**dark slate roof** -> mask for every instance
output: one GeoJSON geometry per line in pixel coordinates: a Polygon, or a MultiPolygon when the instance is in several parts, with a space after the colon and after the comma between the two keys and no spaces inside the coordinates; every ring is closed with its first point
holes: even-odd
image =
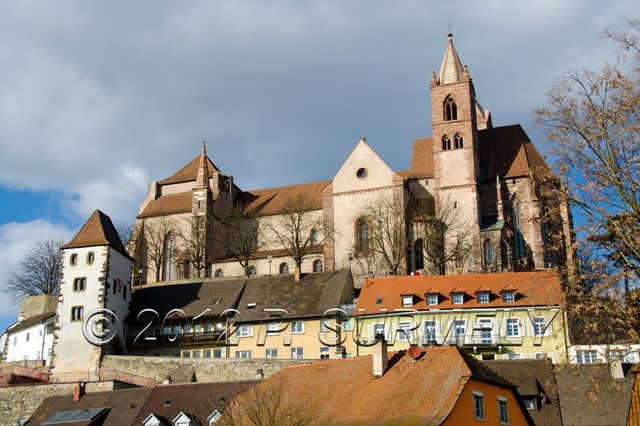
{"type": "MultiPolygon", "coordinates": [[[[103,422],[98,423],[105,426],[117,426],[134,424],[134,420],[150,394],[152,390],[151,388],[135,388],[131,389],[119,390],[109,392],[91,393],[85,395],[76,402],[73,401],[72,395],[50,397],[44,400],[29,419],[28,426],[35,426],[40,425],[56,412],[63,411],[78,410],[100,408],[108,408],[108,412],[103,422]]],[[[72,423],[80,425],[87,423],[72,423]]]]}
{"type": "Polygon", "coordinates": [[[182,309],[188,317],[195,317],[210,309],[203,317],[217,317],[225,310],[236,306],[247,280],[246,278],[184,283],[168,285],[164,284],[150,285],[134,291],[132,296],[131,313],[135,314],[131,320],[135,321],[135,315],[145,309],[153,309],[157,311],[161,319],[172,309],[182,309]]]}
{"type": "Polygon", "coordinates": [[[561,417],[560,408],[552,363],[548,360],[525,360],[503,361],[483,361],[483,364],[498,375],[517,386],[519,394],[524,398],[538,396],[544,394],[546,402],[540,408],[529,412],[534,421],[538,425],[552,425],[561,424],[561,417]]]}
{"type": "Polygon", "coordinates": [[[295,282],[293,275],[281,275],[253,278],[248,280],[237,309],[240,313],[239,322],[263,320],[269,318],[271,314],[263,312],[263,308],[276,308],[288,310],[289,317],[316,317],[321,316],[329,309],[352,303],[353,299],[353,281],[350,271],[341,271],[304,274],[299,282],[295,282]],[[255,303],[255,307],[251,308],[247,305],[255,303]]]}
{"type": "Polygon", "coordinates": [[[568,364],[555,366],[555,373],[562,418],[564,425],[626,425],[632,391],[633,379],[628,375],[626,380],[612,378],[609,363],[604,364],[582,365],[568,364]]]}
{"type": "Polygon", "coordinates": [[[105,214],[99,210],[95,210],[94,212],[73,239],[62,247],[63,249],[78,248],[96,246],[108,245],[127,257],[130,258],[110,218],[105,214]]]}
{"type": "Polygon", "coordinates": [[[236,396],[256,385],[259,381],[239,381],[234,382],[185,384],[165,385],[155,387],[135,420],[130,424],[141,425],[149,415],[154,414],[157,418],[166,420],[168,424],[181,412],[200,420],[196,424],[207,425],[207,418],[216,410],[223,414],[236,396]]]}
{"type": "Polygon", "coordinates": [[[8,329],[9,333],[13,333],[13,332],[25,329],[41,323],[47,319],[52,317],[55,315],[55,311],[49,312],[33,316],[26,319],[17,323],[13,326],[8,329]]]}

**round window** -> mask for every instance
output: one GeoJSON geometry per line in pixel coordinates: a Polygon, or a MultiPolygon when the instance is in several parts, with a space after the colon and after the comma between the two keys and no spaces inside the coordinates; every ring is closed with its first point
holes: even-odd
{"type": "Polygon", "coordinates": [[[364,179],[368,176],[368,172],[366,168],[359,168],[356,174],[359,179],[364,179]]]}

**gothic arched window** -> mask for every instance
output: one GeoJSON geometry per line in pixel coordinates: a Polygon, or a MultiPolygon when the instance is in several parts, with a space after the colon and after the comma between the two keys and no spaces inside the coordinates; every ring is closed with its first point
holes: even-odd
{"type": "Polygon", "coordinates": [[[165,239],[164,256],[164,280],[167,281],[173,279],[175,274],[174,271],[174,264],[175,248],[174,239],[172,235],[168,234],[165,239]]]}
{"type": "Polygon", "coordinates": [[[451,139],[446,135],[445,134],[442,138],[442,150],[450,150],[451,148],[451,139]]]}
{"type": "Polygon", "coordinates": [[[323,260],[318,259],[316,259],[313,263],[313,272],[322,272],[322,266],[323,268],[322,261],[323,260]]]}
{"type": "Polygon", "coordinates": [[[288,274],[289,272],[289,268],[287,263],[284,262],[280,264],[279,269],[279,273],[282,274],[288,274]]]}
{"type": "Polygon", "coordinates": [[[456,134],[454,137],[454,145],[456,149],[463,148],[463,139],[460,134],[456,134]]]}
{"type": "Polygon", "coordinates": [[[457,107],[455,102],[451,96],[449,96],[445,99],[444,106],[444,121],[448,121],[457,120],[457,107]]]}
{"type": "Polygon", "coordinates": [[[484,241],[483,246],[483,253],[485,268],[489,268],[493,265],[495,260],[493,243],[492,243],[491,239],[488,238],[484,241]]]}
{"type": "Polygon", "coordinates": [[[356,245],[358,253],[367,253],[369,250],[369,231],[368,224],[365,219],[361,219],[357,222],[356,229],[357,234],[356,237],[356,245]]]}
{"type": "Polygon", "coordinates": [[[415,269],[417,270],[424,269],[424,253],[423,246],[424,248],[423,239],[420,238],[415,241],[414,246],[415,269]]]}

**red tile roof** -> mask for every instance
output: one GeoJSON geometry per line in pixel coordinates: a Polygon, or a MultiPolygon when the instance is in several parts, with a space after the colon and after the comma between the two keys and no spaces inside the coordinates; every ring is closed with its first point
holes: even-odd
{"type": "Polygon", "coordinates": [[[260,395],[280,393],[283,401],[299,403],[300,409],[318,415],[317,424],[441,424],[452,411],[469,379],[476,379],[509,388],[514,387],[472,359],[455,346],[425,348],[424,355],[415,361],[404,351],[389,354],[388,368],[381,378],[373,378],[372,357],[368,356],[346,359],[322,361],[314,363],[287,367],[259,384],[256,388],[240,396],[228,412],[237,415],[253,401],[259,400],[260,395]]]}
{"type": "Polygon", "coordinates": [[[363,285],[356,306],[356,313],[361,309],[365,309],[365,314],[372,314],[379,313],[381,308],[391,311],[395,308],[402,308],[400,294],[410,288],[417,296],[413,309],[424,310],[435,307],[442,309],[484,307],[489,308],[515,306],[534,306],[559,305],[563,297],[559,276],[548,271],[533,272],[474,274],[438,276],[404,276],[367,279],[363,285]],[[504,302],[498,297],[493,298],[490,302],[479,305],[476,298],[472,296],[477,288],[481,286],[487,287],[493,293],[497,295],[507,285],[517,289],[518,296],[514,302],[504,302]],[[460,305],[453,305],[451,299],[444,296],[450,294],[457,288],[469,294],[464,304],[460,305]],[[424,294],[431,293],[436,289],[441,295],[438,306],[427,306],[424,294]],[[382,303],[376,303],[378,299],[382,299],[382,303]]]}
{"type": "Polygon", "coordinates": [[[95,210],[80,230],[70,242],[61,247],[64,249],[79,248],[85,247],[109,245],[110,246],[125,256],[130,257],[125,248],[110,218],[105,214],[99,210],[95,210]]]}
{"type": "Polygon", "coordinates": [[[247,201],[246,211],[257,215],[263,216],[281,213],[285,212],[289,206],[298,202],[303,201],[304,210],[319,210],[323,208],[323,190],[331,181],[321,181],[309,183],[257,190],[245,192],[242,197],[247,201]]]}
{"type": "Polygon", "coordinates": [[[180,213],[191,212],[192,208],[192,192],[171,194],[162,196],[150,202],[138,216],[140,218],[180,213]]]}
{"type": "MultiPolygon", "coordinates": [[[[172,184],[192,181],[196,182],[199,167],[199,163],[201,155],[200,154],[197,156],[181,169],[177,172],[171,176],[161,180],[158,183],[162,185],[172,184]]],[[[207,163],[210,173],[213,171],[218,173],[224,176],[224,175],[211,161],[207,156],[207,163]]]]}

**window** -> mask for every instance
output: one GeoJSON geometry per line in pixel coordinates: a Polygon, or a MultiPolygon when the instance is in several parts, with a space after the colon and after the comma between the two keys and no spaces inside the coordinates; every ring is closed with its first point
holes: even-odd
{"type": "Polygon", "coordinates": [[[510,360],[518,360],[522,359],[522,355],[519,353],[511,353],[507,354],[507,359],[510,360]]]}
{"type": "Polygon", "coordinates": [[[214,273],[214,277],[217,278],[222,278],[224,277],[224,273],[222,269],[218,268],[214,273]]]}
{"type": "Polygon", "coordinates": [[[436,321],[425,321],[424,324],[424,335],[423,339],[425,344],[428,344],[437,342],[436,327],[436,321]]]}
{"type": "Polygon", "coordinates": [[[536,400],[533,398],[523,398],[523,402],[527,410],[531,411],[536,409],[536,400]]]}
{"type": "Polygon", "coordinates": [[[292,333],[303,333],[304,331],[304,322],[302,321],[292,321],[291,324],[291,329],[292,333]]]}
{"type": "Polygon", "coordinates": [[[266,349],[265,352],[265,358],[271,359],[279,357],[278,356],[278,350],[276,349],[266,349]]]}
{"type": "Polygon", "coordinates": [[[464,298],[464,293],[454,293],[452,296],[452,303],[455,304],[463,304],[464,298]]]}
{"type": "Polygon", "coordinates": [[[478,318],[476,321],[476,328],[480,329],[479,338],[479,344],[492,344],[492,335],[493,323],[492,319],[488,318],[478,318]]]}
{"type": "Polygon", "coordinates": [[[580,364],[590,364],[598,362],[597,356],[597,352],[594,350],[580,350],[578,351],[577,352],[577,362],[580,364]]]}
{"type": "Polygon", "coordinates": [[[609,350],[607,356],[608,354],[609,361],[615,361],[619,360],[624,361],[625,355],[626,357],[626,352],[623,350],[609,350]]]}
{"type": "Polygon", "coordinates": [[[168,234],[165,240],[165,252],[163,268],[164,272],[163,277],[165,281],[174,279],[174,255],[175,247],[174,240],[171,234],[168,234]]]}
{"type": "Polygon", "coordinates": [[[508,413],[507,399],[503,397],[498,397],[498,418],[500,423],[503,424],[509,424],[508,413]]]}
{"type": "Polygon", "coordinates": [[[405,307],[409,307],[413,306],[413,295],[405,295],[407,296],[402,296],[402,306],[405,307]]]}
{"type": "Polygon", "coordinates": [[[77,292],[86,290],[86,278],[84,277],[78,277],[80,278],[75,278],[73,284],[73,291],[77,292]]]}
{"type": "Polygon", "coordinates": [[[175,325],[174,324],[173,329],[174,334],[178,335],[179,334],[182,332],[182,329],[180,325],[175,325]]]}
{"type": "Polygon", "coordinates": [[[534,336],[544,336],[545,332],[545,318],[541,317],[535,317],[534,319],[533,317],[533,322],[534,336]]]}
{"type": "Polygon", "coordinates": [[[412,340],[413,336],[412,329],[411,331],[412,326],[411,322],[399,322],[396,330],[397,336],[398,341],[407,341],[412,340]]]}
{"type": "Polygon", "coordinates": [[[304,355],[304,349],[301,347],[293,347],[295,348],[291,348],[291,359],[303,359],[304,355]]]}
{"type": "Polygon", "coordinates": [[[331,331],[329,329],[330,319],[323,319],[325,320],[320,320],[320,331],[324,333],[331,331]]]}
{"type": "Polygon", "coordinates": [[[414,246],[414,253],[415,269],[418,270],[424,269],[424,244],[423,239],[420,238],[415,241],[414,246]]]}
{"type": "Polygon", "coordinates": [[[192,326],[190,325],[185,325],[183,329],[184,330],[184,334],[191,334],[192,332],[192,326]]]}
{"type": "Polygon", "coordinates": [[[445,134],[442,138],[442,150],[450,150],[451,148],[451,139],[446,135],[445,134]]]}
{"type": "Polygon", "coordinates": [[[369,250],[369,232],[368,223],[362,219],[357,222],[357,237],[356,246],[359,253],[367,253],[369,250]]]}
{"type": "Polygon", "coordinates": [[[252,265],[252,266],[249,267],[248,271],[248,275],[251,276],[255,276],[257,273],[256,267],[252,265]]]}
{"type": "Polygon", "coordinates": [[[454,100],[451,96],[449,96],[445,99],[444,106],[444,121],[448,121],[457,120],[457,108],[456,104],[454,100]]]}
{"type": "Polygon", "coordinates": [[[214,410],[214,411],[208,418],[209,426],[210,426],[215,423],[220,419],[222,415],[223,414],[216,410],[214,410]]]}
{"type": "Polygon", "coordinates": [[[30,334],[28,331],[26,334],[26,341],[28,342],[30,339],[30,334]]]}
{"type": "Polygon", "coordinates": [[[460,134],[456,134],[454,137],[454,147],[457,149],[463,148],[463,139],[460,134]]]}
{"type": "Polygon", "coordinates": [[[313,229],[310,234],[310,241],[311,245],[318,245],[319,241],[318,234],[317,230],[313,229]]]}
{"type": "Polygon", "coordinates": [[[517,319],[510,318],[506,320],[506,326],[507,336],[510,337],[519,337],[520,335],[520,321],[521,320],[517,319]]]}
{"type": "Polygon", "coordinates": [[[514,255],[516,259],[521,259],[525,256],[524,241],[523,235],[521,231],[522,224],[521,207],[521,203],[518,201],[516,201],[513,206],[513,217],[514,239],[514,255]]]}
{"type": "Polygon", "coordinates": [[[326,347],[321,347],[320,350],[320,359],[329,359],[330,355],[330,348],[326,347]]]}
{"type": "Polygon", "coordinates": [[[318,259],[315,259],[313,263],[313,272],[322,272],[323,267],[322,260],[318,259]]]}
{"type": "Polygon", "coordinates": [[[478,298],[478,303],[489,303],[490,299],[490,292],[488,292],[482,291],[484,292],[480,292],[477,294],[478,298]]]}
{"type": "Polygon", "coordinates": [[[485,417],[484,404],[484,400],[482,392],[473,391],[472,395],[473,399],[474,418],[479,419],[484,419],[485,417]]]}
{"type": "Polygon", "coordinates": [[[241,351],[236,351],[235,354],[235,358],[251,358],[251,351],[249,350],[243,350],[241,351]]]}
{"type": "Polygon", "coordinates": [[[239,325],[237,329],[237,337],[250,337],[253,335],[252,330],[252,326],[250,325],[239,325]]]}
{"type": "Polygon", "coordinates": [[[282,274],[289,274],[289,268],[287,264],[287,263],[284,262],[280,264],[279,269],[279,273],[282,274]]]}
{"type": "Polygon", "coordinates": [[[494,265],[495,260],[493,242],[488,238],[484,240],[483,247],[483,254],[484,264],[485,268],[489,268],[494,265]]]}
{"type": "Polygon", "coordinates": [[[438,298],[438,294],[428,294],[427,297],[427,304],[430,305],[437,305],[439,301],[438,298]]]}
{"type": "Polygon", "coordinates": [[[93,263],[95,259],[95,255],[94,252],[89,252],[87,255],[87,260],[86,258],[87,264],[91,264],[93,263]]]}
{"type": "Polygon", "coordinates": [[[72,254],[70,257],[70,264],[72,265],[76,265],[77,263],[77,254],[72,254]]]}
{"type": "Polygon", "coordinates": [[[83,319],[84,307],[82,306],[73,306],[71,310],[71,321],[79,321],[83,319]]]}
{"type": "Polygon", "coordinates": [[[211,358],[212,353],[210,349],[207,349],[203,350],[203,358],[211,358]]]}
{"type": "Polygon", "coordinates": [[[515,300],[515,291],[503,291],[502,293],[502,297],[504,302],[514,302],[515,300]]]}
{"type": "Polygon", "coordinates": [[[455,320],[453,324],[453,328],[454,336],[456,343],[460,342],[464,340],[464,336],[466,332],[466,321],[464,320],[455,320]]]}
{"type": "Polygon", "coordinates": [[[361,168],[357,170],[356,175],[359,179],[366,179],[368,175],[368,172],[366,168],[361,168]]]}
{"type": "Polygon", "coordinates": [[[347,320],[343,320],[342,323],[342,329],[346,331],[353,330],[353,320],[354,319],[350,318],[347,320]]]}
{"type": "Polygon", "coordinates": [[[202,351],[200,350],[193,350],[193,353],[192,351],[193,358],[201,358],[202,355],[202,351]]]}
{"type": "Polygon", "coordinates": [[[385,325],[383,324],[374,324],[373,329],[373,337],[376,338],[379,336],[384,336],[386,339],[386,334],[385,325]]]}
{"type": "Polygon", "coordinates": [[[123,299],[127,300],[126,299],[127,293],[127,289],[126,285],[124,285],[122,286],[123,292],[122,291],[123,297],[123,299]]]}

